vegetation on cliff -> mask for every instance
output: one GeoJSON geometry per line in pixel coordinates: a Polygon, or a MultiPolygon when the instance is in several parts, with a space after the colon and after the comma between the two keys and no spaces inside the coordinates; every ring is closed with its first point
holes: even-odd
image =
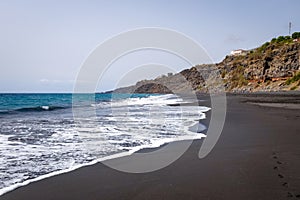
{"type": "Polygon", "coordinates": [[[227,55],[223,61],[216,64],[198,65],[184,70],[179,73],[166,76],[162,76],[152,80],[144,80],[137,83],[136,85],[115,90],[115,92],[127,92],[150,93],[180,93],[189,91],[204,92],[215,90],[217,91],[221,84],[226,91],[237,92],[273,91],[294,90],[299,90],[300,82],[300,32],[296,32],[289,36],[280,36],[269,41],[257,48],[245,51],[239,55],[227,55]]]}
{"type": "Polygon", "coordinates": [[[265,91],[290,90],[289,86],[284,81],[297,74],[300,69],[299,64],[299,56],[300,44],[298,40],[300,34],[295,33],[291,36],[281,36],[274,38],[270,41],[255,49],[247,51],[244,55],[234,56],[227,56],[221,63],[217,64],[222,72],[222,76],[227,87],[225,88],[229,91],[265,91]]]}
{"type": "Polygon", "coordinates": [[[289,85],[296,82],[300,80],[300,72],[298,73],[291,78],[289,78],[286,82],[287,85],[289,85]]]}

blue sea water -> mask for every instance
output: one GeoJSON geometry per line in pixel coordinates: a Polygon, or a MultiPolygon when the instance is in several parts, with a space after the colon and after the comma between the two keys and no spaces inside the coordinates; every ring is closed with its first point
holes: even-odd
{"type": "MultiPolygon", "coordinates": [[[[68,108],[72,107],[72,94],[39,94],[33,93],[35,94],[0,94],[0,115],[2,114],[31,111],[36,111],[51,110],[68,108]]],[[[95,94],[77,94],[77,99],[84,101],[91,98],[94,98],[95,102],[110,101],[113,99],[117,100],[129,98],[138,98],[149,97],[150,94],[122,94],[102,93],[95,94]]],[[[153,97],[158,94],[151,94],[153,97]]]]}
{"type": "Polygon", "coordinates": [[[71,168],[78,165],[82,165],[97,159],[123,152],[133,152],[142,148],[158,146],[170,141],[201,138],[203,134],[191,131],[190,127],[194,126],[201,119],[205,118],[205,113],[209,108],[197,106],[169,106],[182,103],[182,99],[175,95],[131,94],[7,94],[0,94],[0,195],[6,192],[8,188],[50,173],[71,168]],[[96,112],[92,115],[85,115],[74,117],[74,111],[83,113],[91,109],[96,112]]]}

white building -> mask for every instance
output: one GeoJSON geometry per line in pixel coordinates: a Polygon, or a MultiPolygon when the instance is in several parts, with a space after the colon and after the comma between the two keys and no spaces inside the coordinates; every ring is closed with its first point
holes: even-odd
{"type": "Polygon", "coordinates": [[[235,50],[231,51],[231,55],[241,55],[245,53],[246,53],[246,51],[242,49],[237,49],[239,50],[235,50]]]}

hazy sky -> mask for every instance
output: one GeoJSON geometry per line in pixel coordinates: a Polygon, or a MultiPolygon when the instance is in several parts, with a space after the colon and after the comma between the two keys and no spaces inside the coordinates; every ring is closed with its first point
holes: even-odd
{"type": "MultiPolygon", "coordinates": [[[[175,1],[154,0],[144,1],[139,0],[73,1],[14,0],[0,0],[0,83],[0,92],[72,92],[73,84],[80,67],[91,51],[104,41],[118,33],[133,29],[145,27],[161,27],[175,30],[185,34],[192,38],[204,47],[214,62],[220,62],[232,49],[243,48],[248,49],[253,48],[264,42],[280,35],[288,35],[288,24],[291,20],[293,27],[293,31],[300,31],[300,0],[275,0],[271,1],[251,0],[224,0],[191,1],[187,0],[175,1]]],[[[142,55],[136,54],[115,64],[109,75],[102,80],[99,90],[105,90],[113,88],[117,79],[122,75],[120,68],[129,70],[129,66],[136,66],[145,63],[161,63],[165,65],[177,65],[172,68],[179,71],[189,65],[172,56],[163,54],[156,55],[158,52],[150,52],[149,57],[145,51],[142,55]]],[[[150,77],[157,76],[153,69],[150,77]]]]}

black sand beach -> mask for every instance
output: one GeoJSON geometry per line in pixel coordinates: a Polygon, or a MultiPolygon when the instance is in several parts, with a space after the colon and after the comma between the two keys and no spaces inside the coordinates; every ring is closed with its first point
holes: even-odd
{"type": "MultiPolygon", "coordinates": [[[[99,199],[107,200],[120,199],[170,199],[174,200],[179,199],[215,200],[224,199],[274,200],[293,199],[300,199],[300,110],[294,107],[299,102],[300,95],[250,95],[246,96],[228,95],[228,102],[227,115],[223,132],[213,151],[205,159],[198,159],[198,153],[202,140],[195,141],[183,156],[171,165],[158,171],[144,174],[132,174],[116,171],[100,163],[92,166],[82,168],[69,173],[53,177],[19,188],[0,197],[1,200],[25,199],[30,200],[78,200],[86,199],[90,200],[99,199]],[[264,106],[264,103],[273,103],[276,99],[277,106],[264,106]],[[279,106],[283,104],[292,106],[279,106]]],[[[122,162],[126,162],[126,158],[122,158],[117,160],[122,166],[122,162]]],[[[177,142],[171,144],[176,148],[177,142]]]]}

